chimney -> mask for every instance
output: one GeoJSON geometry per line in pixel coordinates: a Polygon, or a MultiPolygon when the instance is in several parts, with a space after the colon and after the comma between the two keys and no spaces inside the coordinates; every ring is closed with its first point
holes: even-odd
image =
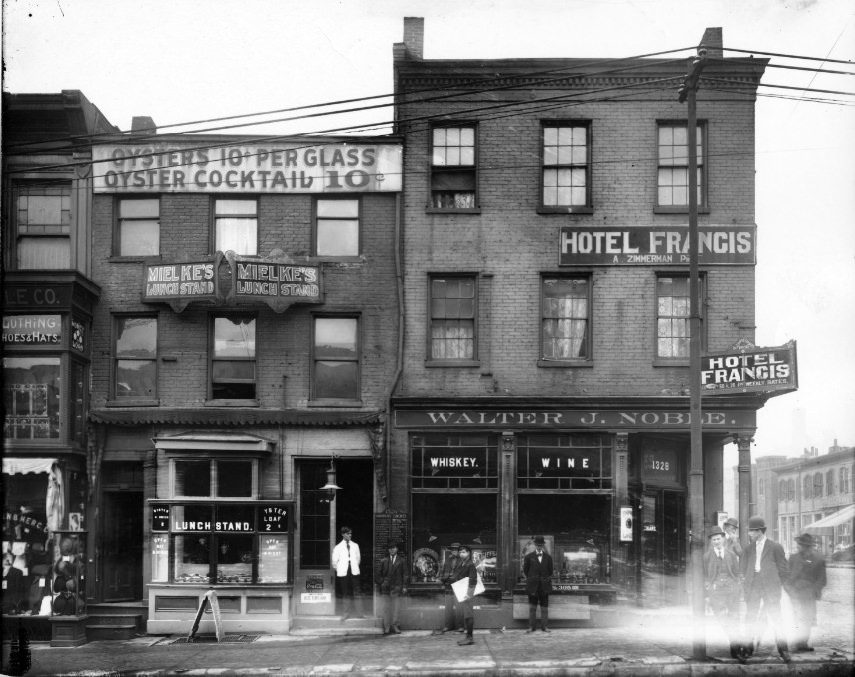
{"type": "Polygon", "coordinates": [[[706,29],[699,46],[705,47],[707,57],[716,58],[723,58],[723,32],[721,27],[710,27],[706,29]]]}
{"type": "Polygon", "coordinates": [[[404,44],[408,57],[419,59],[424,59],[424,18],[420,17],[404,17],[404,44]]]}
{"type": "Polygon", "coordinates": [[[156,125],[151,117],[147,116],[134,116],[132,119],[131,133],[135,133],[151,131],[156,131],[156,125]]]}

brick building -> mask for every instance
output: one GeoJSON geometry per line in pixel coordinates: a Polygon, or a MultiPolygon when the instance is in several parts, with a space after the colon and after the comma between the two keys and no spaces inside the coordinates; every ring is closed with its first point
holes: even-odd
{"type": "MultiPolygon", "coordinates": [[[[442,601],[436,576],[452,541],[472,544],[487,584],[477,623],[497,627],[523,623],[528,611],[520,579],[520,561],[535,534],[544,535],[557,563],[550,615],[559,621],[597,620],[623,601],[652,606],[684,602],[687,595],[689,404],[686,109],[676,94],[687,70],[686,58],[432,60],[423,57],[423,19],[407,18],[403,43],[394,45],[396,132],[404,138],[404,280],[405,318],[403,371],[393,396],[390,490],[392,507],[409,515],[414,572],[408,623],[432,628],[442,601]]],[[[764,59],[722,59],[721,30],[711,28],[705,37],[709,61],[697,98],[703,350],[711,354],[729,351],[740,340],[753,340],[755,319],[754,94],[766,63],[764,59]]],[[[749,394],[704,398],[703,415],[704,522],[711,525],[722,506],[722,448],[734,440],[746,454],[764,396],[749,394]]]]}

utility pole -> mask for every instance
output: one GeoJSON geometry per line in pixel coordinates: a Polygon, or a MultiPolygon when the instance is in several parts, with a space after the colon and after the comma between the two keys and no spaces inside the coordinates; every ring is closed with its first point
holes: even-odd
{"type": "Polygon", "coordinates": [[[689,60],[688,74],[679,91],[679,103],[688,102],[687,138],[689,166],[688,188],[689,192],[690,334],[690,460],[689,487],[691,588],[694,621],[693,644],[693,658],[701,662],[706,658],[705,597],[703,563],[705,539],[704,527],[703,466],[702,424],[700,371],[701,361],[698,211],[698,195],[696,97],[700,74],[705,65],[706,48],[699,46],[697,56],[689,60]]]}

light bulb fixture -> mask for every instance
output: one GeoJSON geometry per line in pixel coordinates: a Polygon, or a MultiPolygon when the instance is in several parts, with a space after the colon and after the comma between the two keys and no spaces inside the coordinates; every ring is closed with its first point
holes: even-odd
{"type": "Polygon", "coordinates": [[[320,489],[327,491],[330,496],[334,496],[336,491],[343,489],[337,485],[336,480],[335,455],[331,457],[330,467],[326,469],[327,479],[326,484],[320,489]]]}

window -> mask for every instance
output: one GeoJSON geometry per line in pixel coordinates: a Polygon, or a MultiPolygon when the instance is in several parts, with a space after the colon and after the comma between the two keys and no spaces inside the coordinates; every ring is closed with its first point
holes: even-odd
{"type": "Polygon", "coordinates": [[[849,471],[848,467],[842,467],[839,471],[839,489],[840,493],[849,493],[849,471]]]}
{"type": "Polygon", "coordinates": [[[119,256],[152,256],[160,254],[160,246],[159,199],[118,199],[118,210],[115,254],[119,256]]]}
{"type": "Polygon", "coordinates": [[[545,277],[542,282],[542,310],[543,314],[541,331],[542,349],[542,360],[563,362],[590,359],[590,287],[588,277],[563,278],[545,277]]]}
{"type": "Polygon", "coordinates": [[[765,479],[760,479],[759,481],[759,485],[758,494],[762,496],[763,495],[765,494],[765,479]]]}
{"type": "Polygon", "coordinates": [[[60,438],[61,390],[61,366],[59,357],[3,357],[3,385],[4,435],[5,439],[24,440],[33,440],[56,439],[60,438]]]}
{"type": "Polygon", "coordinates": [[[812,477],[809,475],[804,477],[803,484],[803,499],[810,499],[812,495],[812,477]]]}
{"type": "Polygon", "coordinates": [[[823,478],[821,473],[817,472],[814,476],[814,480],[813,495],[817,498],[821,498],[823,493],[823,478]]]}
{"type": "MultiPolygon", "coordinates": [[[[657,276],[657,357],[669,359],[688,359],[690,355],[690,312],[689,275],[657,276]]],[[[701,298],[699,305],[702,327],[703,325],[703,315],[704,281],[701,277],[699,294],[701,298]]],[[[703,328],[700,336],[703,341],[703,328]]]]}
{"type": "Polygon", "coordinates": [[[432,154],[430,207],[435,209],[450,210],[475,210],[477,206],[476,130],[476,126],[456,126],[454,127],[435,127],[432,131],[432,154]]]}
{"type": "Polygon", "coordinates": [[[113,397],[118,400],[154,400],[157,396],[157,318],[153,316],[120,316],[115,318],[115,328],[113,358],[114,364],[113,397]]]}
{"type": "Polygon", "coordinates": [[[834,478],[834,471],[829,469],[826,473],[826,495],[832,495],[834,487],[833,488],[834,478]]]}
{"type": "Polygon", "coordinates": [[[315,227],[316,231],[315,249],[318,256],[358,256],[360,252],[360,201],[356,199],[319,199],[315,201],[316,217],[315,227]]]}
{"type": "Polygon", "coordinates": [[[589,125],[585,123],[544,124],[542,157],[543,167],[541,200],[544,208],[562,208],[559,210],[566,213],[568,207],[590,207],[590,140],[589,125]]]}
{"type": "Polygon", "coordinates": [[[230,250],[239,255],[257,255],[257,201],[253,199],[215,199],[215,251],[225,252],[230,250]]]}
{"type": "Polygon", "coordinates": [[[20,184],[16,186],[16,208],[15,213],[16,235],[16,261],[18,269],[67,269],[71,267],[70,259],[71,249],[70,243],[71,227],[71,185],[67,183],[58,185],[47,183],[38,184],[20,184]]]}
{"type": "MultiPolygon", "coordinates": [[[[658,128],[658,195],[657,206],[667,208],[678,208],[683,212],[688,206],[689,167],[688,146],[688,131],[686,123],[661,123],[658,128]]],[[[697,130],[698,202],[699,207],[706,204],[705,200],[704,143],[704,125],[698,124],[697,130]]]]}
{"type": "Polygon", "coordinates": [[[258,493],[258,487],[255,479],[257,462],[253,460],[206,459],[173,459],[173,496],[192,498],[252,498],[258,493]]]}
{"type": "Polygon", "coordinates": [[[787,494],[787,484],[785,480],[781,480],[779,483],[779,501],[785,501],[789,500],[787,494]]]}
{"type": "Polygon", "coordinates": [[[794,479],[789,479],[787,482],[788,487],[787,491],[788,495],[788,500],[795,501],[796,499],[796,484],[794,479]]]}
{"type": "Polygon", "coordinates": [[[211,398],[221,400],[251,400],[256,398],[256,321],[254,317],[241,316],[213,317],[212,326],[211,372],[211,398]]]}
{"type": "Polygon", "coordinates": [[[456,277],[443,276],[430,278],[430,347],[429,352],[431,360],[476,360],[475,344],[476,330],[476,282],[474,276],[456,277]]]}
{"type": "Polygon", "coordinates": [[[359,400],[360,395],[359,386],[359,368],[358,319],[354,317],[315,317],[314,322],[313,363],[313,399],[359,400]]]}

